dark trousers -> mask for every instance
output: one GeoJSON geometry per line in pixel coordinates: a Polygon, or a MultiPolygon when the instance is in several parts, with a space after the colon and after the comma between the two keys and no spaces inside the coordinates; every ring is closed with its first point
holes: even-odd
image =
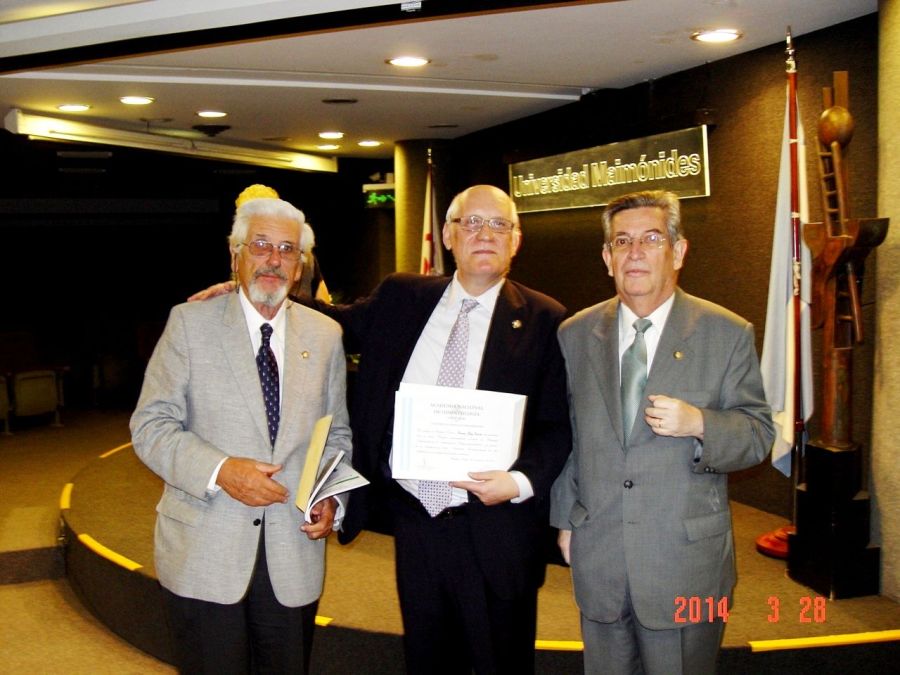
{"type": "Polygon", "coordinates": [[[536,629],[537,588],[530,588],[515,597],[501,598],[491,591],[478,564],[465,508],[451,518],[431,518],[414,499],[401,496],[394,498],[396,568],[399,599],[404,629],[403,641],[407,670],[410,675],[437,675],[475,672],[479,675],[506,673],[525,675],[534,672],[534,644],[536,629]]]}
{"type": "Polygon", "coordinates": [[[246,595],[239,603],[228,605],[182,597],[163,589],[168,612],[169,626],[179,672],[189,674],[242,675],[249,674],[307,674],[309,670],[314,625],[318,602],[295,608],[285,607],[277,601],[270,581],[266,562],[264,536],[261,536],[255,569],[246,595]]]}

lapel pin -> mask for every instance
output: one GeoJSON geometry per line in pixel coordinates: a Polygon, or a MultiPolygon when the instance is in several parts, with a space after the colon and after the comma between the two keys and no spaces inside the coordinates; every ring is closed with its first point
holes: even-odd
{"type": "Polygon", "coordinates": [[[518,329],[522,327],[522,321],[518,319],[516,319],[512,321],[511,325],[513,329],[518,329]]]}
{"type": "Polygon", "coordinates": [[[309,358],[309,354],[310,355],[308,351],[305,350],[301,352],[301,356],[304,360],[305,359],[309,358]]]}
{"type": "Polygon", "coordinates": [[[676,360],[680,360],[684,358],[684,353],[681,351],[675,351],[673,355],[676,360]]]}

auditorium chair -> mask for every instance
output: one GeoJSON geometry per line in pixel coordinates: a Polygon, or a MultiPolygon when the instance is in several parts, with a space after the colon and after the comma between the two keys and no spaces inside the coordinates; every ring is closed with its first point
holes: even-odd
{"type": "Polygon", "coordinates": [[[53,426],[61,426],[59,408],[61,404],[56,370],[33,370],[13,374],[13,412],[16,417],[30,416],[50,413],[54,413],[54,419],[53,426]]]}
{"type": "Polygon", "coordinates": [[[5,386],[0,386],[0,416],[3,420],[5,433],[9,431],[10,419],[43,415],[53,413],[53,426],[60,426],[60,410],[63,406],[63,378],[70,368],[65,365],[59,365],[45,355],[33,333],[25,331],[0,332],[0,370],[5,386]]]}

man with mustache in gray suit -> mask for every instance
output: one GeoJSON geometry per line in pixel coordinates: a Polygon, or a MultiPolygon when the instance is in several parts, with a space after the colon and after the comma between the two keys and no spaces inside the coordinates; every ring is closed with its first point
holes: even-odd
{"type": "Polygon", "coordinates": [[[238,207],[229,241],[239,290],[205,302],[175,306],[147,368],[141,396],[131,422],[134,449],[142,460],[166,482],[155,527],[155,564],[167,605],[178,667],[187,673],[307,673],[315,615],[323,585],[325,541],[342,509],[333,497],[311,508],[312,523],[307,523],[289,495],[298,485],[315,421],[327,414],[334,415],[324,457],[352,449],[345,398],[346,365],[339,325],[321,314],[286,299],[289,287],[300,277],[304,255],[311,251],[314,236],[301,211],[278,198],[248,200],[238,207]]]}
{"type": "Polygon", "coordinates": [[[713,673],[735,580],[732,528],[727,492],[727,473],[756,465],[766,457],[774,436],[769,407],[765,402],[752,325],[727,309],[684,293],[676,284],[689,245],[681,229],[679,200],[670,192],[650,191],[625,195],[610,202],[603,214],[605,242],[602,254],[618,296],[580,312],[562,324],[559,337],[566,364],[574,439],[573,452],[553,488],[551,523],[560,529],[559,542],[564,558],[571,563],[575,596],[581,612],[585,672],[598,674],[699,675],[713,673]]]}

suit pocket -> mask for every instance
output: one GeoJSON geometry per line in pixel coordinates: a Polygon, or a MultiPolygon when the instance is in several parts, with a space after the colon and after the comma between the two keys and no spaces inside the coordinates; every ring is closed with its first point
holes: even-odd
{"type": "Polygon", "coordinates": [[[588,512],[587,510],[580,502],[576,501],[573,505],[569,518],[570,524],[575,528],[580,526],[587,520],[588,512]]]}
{"type": "Polygon", "coordinates": [[[183,501],[172,495],[173,493],[166,491],[156,508],[157,513],[192,527],[198,525],[203,517],[203,510],[187,502],[183,501]]]}
{"type": "Polygon", "coordinates": [[[722,534],[730,530],[731,526],[731,517],[729,511],[721,511],[702,516],[686,519],[683,522],[685,527],[688,540],[692,541],[696,541],[722,534]]]}

